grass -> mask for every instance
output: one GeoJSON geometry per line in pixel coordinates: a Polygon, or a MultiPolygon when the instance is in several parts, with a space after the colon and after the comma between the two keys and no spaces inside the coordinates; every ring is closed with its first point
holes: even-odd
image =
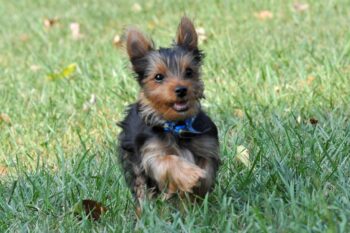
{"type": "Polygon", "coordinates": [[[0,111],[2,118],[0,125],[0,232],[258,232],[350,232],[350,171],[349,166],[350,144],[349,104],[350,100],[350,34],[347,29],[350,18],[350,5],[347,0],[327,1],[307,0],[309,7],[306,11],[295,11],[292,1],[196,1],[175,3],[151,0],[140,3],[142,9],[139,13],[132,10],[133,3],[126,1],[60,1],[2,1],[0,11],[0,111]],[[206,85],[206,99],[202,105],[220,128],[222,164],[215,189],[202,203],[194,205],[187,203],[165,203],[158,199],[146,204],[144,215],[139,221],[135,220],[131,195],[126,187],[117,162],[116,140],[119,130],[115,123],[122,119],[124,107],[136,99],[138,87],[131,75],[125,51],[112,45],[114,35],[121,34],[125,25],[137,25],[151,36],[158,45],[168,45],[174,36],[179,19],[185,13],[195,19],[196,24],[205,29],[207,40],[201,45],[207,55],[205,62],[203,79],[206,85]],[[99,222],[89,221],[85,216],[80,222],[71,211],[74,205],[87,198],[102,202],[109,209],[99,222]],[[249,149],[251,167],[246,167],[235,159],[236,149],[240,144],[249,149]],[[79,22],[83,38],[73,40],[68,26],[72,22],[79,22]],[[69,78],[62,78],[61,72],[71,64],[76,64],[76,69],[69,78]],[[48,29],[43,26],[44,18],[59,18],[58,24],[48,29]],[[258,11],[269,10],[273,18],[259,19],[258,11]],[[48,80],[47,75],[58,74],[58,79],[48,80]],[[86,105],[94,94],[97,102],[86,105]],[[317,119],[317,124],[310,124],[310,118],[317,119]]]}

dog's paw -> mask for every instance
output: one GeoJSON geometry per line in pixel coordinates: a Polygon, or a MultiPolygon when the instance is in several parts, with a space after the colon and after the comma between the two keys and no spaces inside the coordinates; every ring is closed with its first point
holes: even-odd
{"type": "Polygon", "coordinates": [[[183,159],[179,158],[176,161],[173,165],[170,170],[169,185],[169,190],[170,192],[174,192],[177,190],[185,192],[192,192],[192,189],[200,184],[200,179],[205,178],[206,174],[205,170],[202,169],[194,164],[191,163],[183,159]]]}

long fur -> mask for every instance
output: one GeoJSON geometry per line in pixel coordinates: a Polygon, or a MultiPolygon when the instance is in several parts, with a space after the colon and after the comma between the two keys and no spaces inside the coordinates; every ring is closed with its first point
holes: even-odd
{"type": "Polygon", "coordinates": [[[125,178],[136,200],[140,202],[148,196],[156,195],[165,190],[169,197],[174,193],[191,193],[198,196],[203,196],[213,189],[217,172],[220,162],[218,132],[216,126],[201,108],[200,101],[203,97],[204,87],[203,82],[200,77],[201,73],[201,67],[204,56],[197,46],[197,36],[194,26],[188,18],[183,17],[179,25],[175,44],[168,48],[155,49],[153,42],[136,29],[130,29],[127,33],[127,51],[137,80],[141,89],[138,101],[129,106],[125,119],[119,124],[122,130],[119,136],[119,156],[125,174],[125,178]],[[195,117],[192,127],[200,133],[193,136],[184,138],[164,130],[162,125],[167,121],[179,122],[195,117]],[[179,96],[175,90],[180,87],[186,89],[185,95],[179,96]],[[186,110],[175,108],[180,104],[185,104],[186,110]],[[160,74],[164,78],[160,80],[156,79],[160,74]]]}
{"type": "Polygon", "coordinates": [[[195,195],[203,196],[212,189],[220,161],[219,156],[219,146],[217,129],[215,125],[206,114],[202,111],[198,114],[193,125],[198,131],[207,131],[204,133],[192,138],[182,139],[166,132],[158,125],[148,126],[143,118],[142,109],[139,102],[130,106],[127,112],[127,117],[119,124],[122,128],[122,132],[119,137],[120,158],[125,174],[126,180],[136,199],[141,199],[145,198],[144,193],[138,190],[138,188],[149,190],[155,193],[159,193],[167,181],[166,177],[162,177],[161,172],[154,174],[153,167],[163,166],[162,157],[169,155],[177,156],[183,160],[195,165],[204,170],[205,176],[200,179],[199,186],[187,191],[193,191],[195,195]]]}

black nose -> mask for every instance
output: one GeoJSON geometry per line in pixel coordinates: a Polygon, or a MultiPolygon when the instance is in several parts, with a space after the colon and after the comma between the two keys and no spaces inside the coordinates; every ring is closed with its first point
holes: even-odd
{"type": "Polygon", "coordinates": [[[187,87],[179,86],[177,88],[176,86],[175,92],[178,97],[182,97],[186,96],[187,91],[187,87]]]}

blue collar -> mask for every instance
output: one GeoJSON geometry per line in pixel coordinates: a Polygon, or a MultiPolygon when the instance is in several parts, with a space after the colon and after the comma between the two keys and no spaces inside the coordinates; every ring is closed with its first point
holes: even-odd
{"type": "Polygon", "coordinates": [[[194,129],[192,125],[196,118],[196,116],[191,118],[185,119],[185,120],[180,122],[166,121],[163,125],[164,132],[168,132],[174,134],[172,135],[178,136],[183,138],[192,137],[199,134],[202,134],[202,132],[200,132],[194,129]]]}

